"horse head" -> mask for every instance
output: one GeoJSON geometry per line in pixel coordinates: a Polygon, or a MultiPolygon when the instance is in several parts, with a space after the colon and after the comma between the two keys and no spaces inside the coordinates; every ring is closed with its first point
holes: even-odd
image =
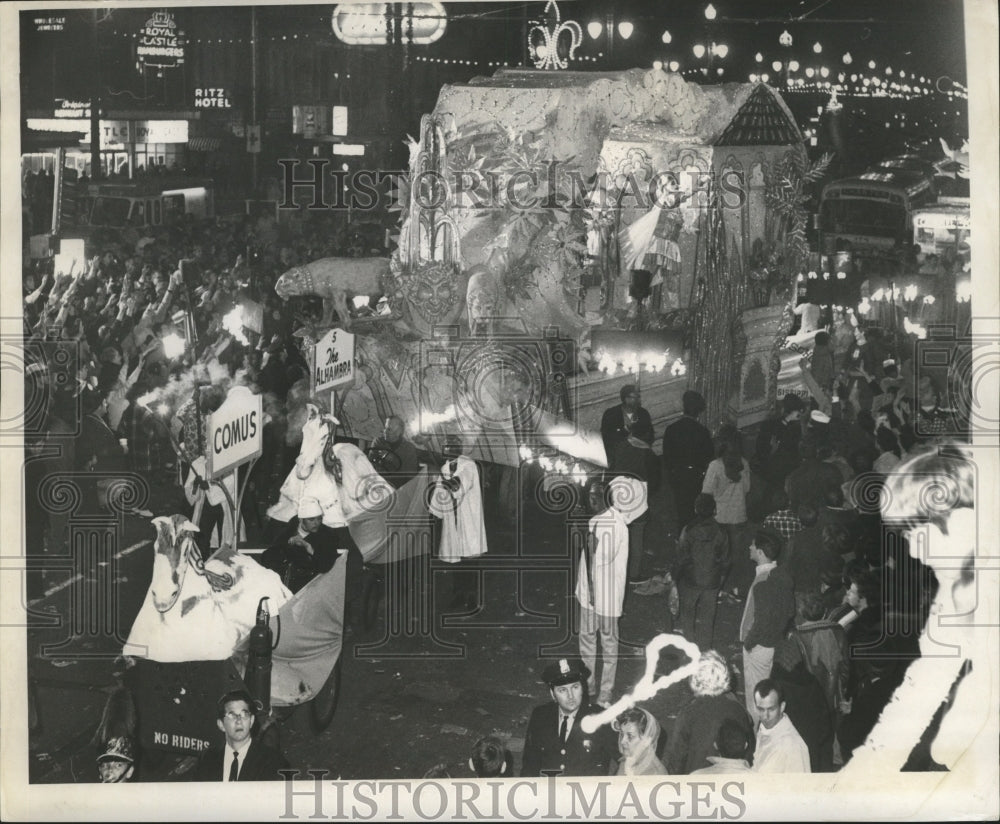
{"type": "Polygon", "coordinates": [[[194,542],[192,534],[200,530],[185,516],[176,514],[169,517],[161,516],[151,519],[157,530],[157,537],[154,545],[155,553],[152,581],[150,587],[153,603],[158,612],[165,613],[173,607],[181,592],[188,563],[189,553],[199,553],[198,549],[194,542]]]}
{"type": "Polygon", "coordinates": [[[305,480],[310,476],[316,463],[324,457],[328,444],[332,445],[334,428],[339,422],[334,416],[321,413],[318,407],[311,403],[306,405],[307,418],[302,427],[302,444],[299,455],[296,460],[295,473],[300,480],[305,480]]]}

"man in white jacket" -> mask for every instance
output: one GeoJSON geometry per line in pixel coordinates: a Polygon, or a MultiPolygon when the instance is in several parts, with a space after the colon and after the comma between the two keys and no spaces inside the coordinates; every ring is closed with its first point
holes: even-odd
{"type": "Polygon", "coordinates": [[[581,658],[591,673],[588,686],[590,696],[597,694],[597,704],[610,705],[616,677],[619,642],[618,637],[618,620],[622,613],[627,574],[629,547],[628,524],[647,511],[645,484],[633,478],[617,477],[612,480],[606,489],[601,483],[593,483],[589,490],[590,509],[597,513],[589,520],[586,546],[583,550],[575,593],[581,609],[579,644],[581,658]],[[597,693],[596,667],[598,633],[601,641],[602,662],[600,689],[597,693]]]}
{"type": "Polygon", "coordinates": [[[761,773],[810,773],[811,769],[808,747],[785,712],[785,703],[781,685],[769,678],[758,682],[754,690],[754,698],[760,721],[755,749],[753,771],[761,773]]]}

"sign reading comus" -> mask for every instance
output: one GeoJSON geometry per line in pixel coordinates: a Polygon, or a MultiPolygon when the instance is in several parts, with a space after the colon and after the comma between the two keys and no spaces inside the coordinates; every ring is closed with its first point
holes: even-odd
{"type": "Polygon", "coordinates": [[[226,400],[209,418],[208,468],[210,479],[215,480],[234,470],[239,466],[261,456],[262,450],[263,415],[261,395],[252,394],[246,387],[235,387],[229,394],[226,400]]]}

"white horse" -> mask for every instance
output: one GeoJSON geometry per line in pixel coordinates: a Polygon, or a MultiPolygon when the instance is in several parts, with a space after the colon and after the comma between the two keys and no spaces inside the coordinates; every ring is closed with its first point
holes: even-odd
{"type": "Polygon", "coordinates": [[[255,621],[257,605],[261,597],[268,597],[272,615],[292,596],[276,573],[263,567],[251,558],[227,549],[221,549],[203,564],[192,534],[199,529],[182,514],[151,519],[157,530],[152,580],[144,602],[134,622],[123,652],[127,655],[163,662],[222,660],[229,658],[246,640],[255,621]]]}
{"type": "Polygon", "coordinates": [[[315,498],[323,508],[323,523],[333,528],[347,524],[355,541],[367,560],[385,544],[384,529],[380,529],[395,497],[395,490],[375,469],[367,457],[357,446],[347,443],[332,444],[334,428],[339,422],[330,414],[323,415],[315,405],[307,404],[307,418],[302,428],[302,445],[294,467],[281,487],[279,501],[268,510],[268,515],[275,520],[287,522],[296,515],[299,502],[304,498],[315,498]]]}

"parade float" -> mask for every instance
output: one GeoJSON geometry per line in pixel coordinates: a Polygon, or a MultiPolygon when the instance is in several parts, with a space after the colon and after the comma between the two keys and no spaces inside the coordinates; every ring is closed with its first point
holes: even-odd
{"type": "MultiPolygon", "coordinates": [[[[379,284],[332,260],[294,269],[279,282],[280,295],[319,294],[338,307],[338,324],[353,335],[356,364],[353,383],[331,400],[347,437],[374,439],[391,413],[438,447],[447,435],[461,434],[474,458],[515,467],[528,455],[551,450],[563,474],[579,474],[606,461],[597,431],[603,409],[618,403],[620,386],[638,382],[657,429],[680,412],[682,392],[691,386],[706,396],[711,427],[728,418],[744,426],[763,418],[775,403],[779,343],[791,319],[786,307],[806,255],[804,189],[812,177],[799,129],[779,94],[764,83],[701,86],[659,69],[598,72],[504,69],[491,76],[443,87],[434,110],[422,118],[419,139],[411,139],[409,174],[397,189],[401,228],[391,259],[374,263],[379,284]],[[374,312],[368,306],[376,293],[385,296],[374,312]]],[[[305,332],[315,344],[327,329],[305,332]]]]}

